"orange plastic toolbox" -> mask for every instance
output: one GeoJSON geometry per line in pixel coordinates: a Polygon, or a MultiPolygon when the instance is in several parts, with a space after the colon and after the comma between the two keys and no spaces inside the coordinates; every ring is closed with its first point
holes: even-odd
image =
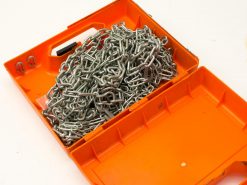
{"type": "Polygon", "coordinates": [[[136,4],[130,0],[118,0],[71,25],[64,31],[17,57],[5,63],[5,67],[27,99],[60,144],[71,157],[83,174],[87,176],[90,182],[95,185],[112,185],[177,184],[217,184],[228,172],[245,173],[247,169],[247,103],[218,79],[204,67],[198,68],[198,59],[177,41],[136,4]],[[54,83],[60,65],[72,51],[61,56],[51,56],[51,50],[62,43],[91,28],[99,29],[104,27],[109,28],[114,24],[124,20],[128,28],[135,29],[147,25],[159,36],[167,35],[170,45],[174,49],[173,57],[177,65],[178,75],[172,80],[162,85],[155,91],[116,116],[69,147],[64,146],[48,122],[41,114],[43,108],[42,101],[48,91],[54,83]]]}

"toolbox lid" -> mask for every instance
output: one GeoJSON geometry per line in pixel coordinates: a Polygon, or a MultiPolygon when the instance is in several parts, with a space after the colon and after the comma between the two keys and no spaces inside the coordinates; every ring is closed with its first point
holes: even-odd
{"type": "Polygon", "coordinates": [[[92,139],[72,151],[71,155],[81,171],[85,174],[93,184],[116,184],[120,185],[141,184],[195,184],[201,182],[208,183],[213,177],[209,174],[218,169],[221,174],[227,166],[236,161],[247,161],[247,134],[246,130],[247,118],[246,112],[247,108],[247,103],[237,95],[219,80],[205,68],[200,69],[145,103],[136,109],[131,113],[118,121],[92,139]]]}

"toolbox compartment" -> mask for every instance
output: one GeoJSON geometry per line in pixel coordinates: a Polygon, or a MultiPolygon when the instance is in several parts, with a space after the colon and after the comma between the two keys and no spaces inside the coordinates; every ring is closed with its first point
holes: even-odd
{"type": "Polygon", "coordinates": [[[130,0],[117,0],[92,14],[68,26],[66,30],[15,58],[5,63],[5,67],[19,88],[63,148],[71,157],[80,169],[88,178],[92,184],[170,184],[206,184],[221,174],[229,166],[236,161],[247,161],[247,134],[246,130],[247,118],[247,103],[212,74],[204,67],[197,69],[199,59],[177,41],[136,4],[130,0]],[[169,40],[169,47],[172,47],[174,60],[177,65],[178,75],[170,81],[162,84],[150,94],[79,140],[69,147],[65,147],[48,122],[42,115],[42,111],[45,107],[45,95],[54,84],[60,65],[73,50],[61,56],[51,56],[52,49],[91,28],[99,29],[104,28],[110,28],[113,24],[125,21],[127,27],[134,29],[147,25],[159,36],[167,36],[169,40]]]}
{"type": "MultiPolygon", "coordinates": [[[[55,83],[55,79],[61,64],[71,52],[68,53],[61,56],[51,56],[52,49],[81,33],[91,28],[99,29],[104,28],[110,28],[112,25],[121,21],[125,21],[127,27],[134,29],[147,25],[159,36],[167,36],[169,40],[169,46],[173,48],[175,64],[177,64],[178,76],[168,83],[175,83],[197,68],[198,64],[198,59],[179,43],[167,32],[131,0],[118,0],[94,13],[69,26],[66,30],[17,57],[4,64],[6,68],[25,96],[31,103],[48,128],[49,128],[59,142],[68,153],[81,143],[85,141],[85,139],[81,139],[69,147],[64,146],[56,134],[55,134],[47,120],[43,118],[41,112],[45,102],[43,98],[55,83]],[[21,73],[16,70],[16,64],[21,61],[26,72],[21,73]],[[34,56],[35,60],[35,65],[32,66],[28,65],[28,56],[34,56]]],[[[99,132],[100,130],[105,128],[112,123],[115,119],[106,123],[97,129],[94,133],[99,132]]],[[[120,116],[128,114],[128,110],[127,110],[118,116],[120,116]]],[[[164,84],[159,88],[163,89],[169,84],[164,84]]],[[[86,141],[87,139],[93,134],[86,135],[86,141]]]]}

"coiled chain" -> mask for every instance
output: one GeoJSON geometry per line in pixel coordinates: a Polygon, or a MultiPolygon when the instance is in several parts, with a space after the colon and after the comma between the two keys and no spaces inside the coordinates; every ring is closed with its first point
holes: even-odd
{"type": "Polygon", "coordinates": [[[80,46],[76,49],[74,53],[68,56],[67,60],[62,63],[56,80],[56,84],[51,88],[47,95],[48,100],[47,109],[43,111],[43,115],[49,120],[54,130],[59,136],[65,145],[69,146],[79,139],[134,103],[141,99],[157,88],[161,81],[167,81],[172,79],[176,74],[176,66],[168,49],[164,47],[168,42],[167,37],[160,39],[146,26],[142,29],[137,29],[135,32],[127,28],[123,22],[112,26],[112,29],[101,29],[94,35],[90,37],[80,46]]]}

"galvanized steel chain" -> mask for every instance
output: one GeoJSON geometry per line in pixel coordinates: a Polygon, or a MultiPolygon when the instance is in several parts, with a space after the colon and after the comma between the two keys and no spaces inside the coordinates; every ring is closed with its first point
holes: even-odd
{"type": "Polygon", "coordinates": [[[167,37],[159,38],[153,34],[150,28],[146,26],[142,29],[138,29],[134,31],[127,28],[123,22],[112,26],[112,29],[101,29],[94,35],[90,37],[69,56],[62,64],[56,79],[56,83],[50,90],[47,95],[48,100],[47,109],[43,111],[43,115],[49,120],[54,130],[59,136],[65,145],[69,146],[79,139],[134,103],[141,99],[157,88],[161,81],[167,81],[173,78],[176,74],[176,66],[172,58],[172,54],[164,47],[168,41],[167,37]]]}

